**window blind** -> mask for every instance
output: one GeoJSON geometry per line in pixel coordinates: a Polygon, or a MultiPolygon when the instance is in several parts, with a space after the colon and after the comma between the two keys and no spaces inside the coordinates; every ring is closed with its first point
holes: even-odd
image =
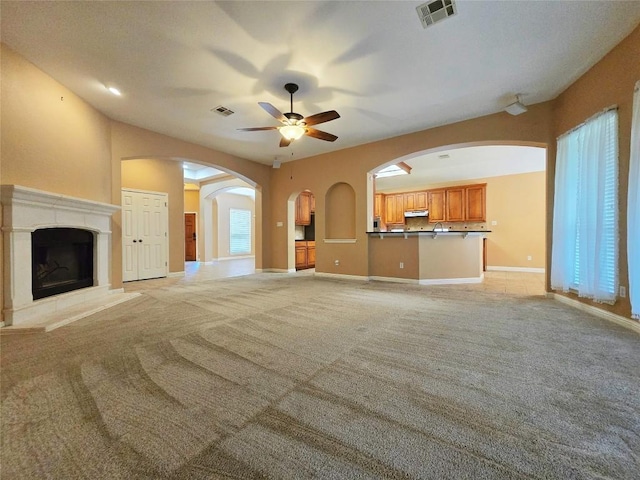
{"type": "Polygon", "coordinates": [[[236,209],[230,208],[230,255],[236,255],[251,254],[251,210],[236,209]]]}

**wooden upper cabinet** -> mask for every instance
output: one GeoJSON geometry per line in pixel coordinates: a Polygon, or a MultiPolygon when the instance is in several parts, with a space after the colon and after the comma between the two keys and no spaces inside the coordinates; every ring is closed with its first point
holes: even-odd
{"type": "Polygon", "coordinates": [[[404,209],[406,211],[414,210],[416,209],[415,204],[415,192],[408,192],[410,193],[405,193],[403,197],[404,209]]]}
{"type": "Polygon", "coordinates": [[[433,190],[427,192],[428,199],[429,217],[429,222],[433,223],[445,221],[445,190],[443,189],[441,190],[433,190]]]}
{"type": "Polygon", "coordinates": [[[374,199],[374,216],[383,219],[384,213],[384,195],[382,194],[375,194],[374,199]]]}
{"type": "Polygon", "coordinates": [[[304,191],[300,193],[296,200],[296,204],[295,225],[302,225],[306,226],[311,224],[311,201],[312,193],[304,191]]]}
{"type": "Polygon", "coordinates": [[[404,224],[404,194],[389,194],[385,196],[385,209],[384,216],[386,224],[404,224]]]}
{"type": "Polygon", "coordinates": [[[426,191],[422,191],[420,192],[415,192],[415,207],[413,207],[417,210],[422,210],[427,209],[428,202],[427,201],[427,193],[426,191]]]}
{"type": "Polygon", "coordinates": [[[458,222],[465,221],[466,217],[466,188],[446,188],[446,195],[445,221],[458,222]]]}
{"type": "Polygon", "coordinates": [[[480,185],[474,185],[466,188],[466,220],[474,222],[486,222],[486,184],[482,184],[480,185]]]}

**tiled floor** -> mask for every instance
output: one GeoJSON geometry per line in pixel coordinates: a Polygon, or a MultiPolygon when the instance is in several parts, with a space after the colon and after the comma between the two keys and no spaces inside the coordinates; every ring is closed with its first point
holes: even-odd
{"type": "Polygon", "coordinates": [[[545,291],[545,273],[539,273],[519,272],[505,271],[486,271],[483,282],[477,286],[484,291],[491,291],[500,293],[522,295],[544,295],[545,291]]]}
{"type": "MultiPolygon", "coordinates": [[[[254,261],[253,258],[229,260],[204,264],[199,262],[185,262],[185,276],[124,283],[125,292],[136,292],[181,283],[188,283],[251,274],[255,272],[254,261]]],[[[477,290],[516,295],[543,295],[545,291],[545,273],[537,273],[502,271],[486,271],[483,283],[477,284],[451,285],[451,288],[458,288],[466,290],[477,290]]],[[[314,273],[314,269],[298,271],[294,275],[309,275],[314,273]]]]}

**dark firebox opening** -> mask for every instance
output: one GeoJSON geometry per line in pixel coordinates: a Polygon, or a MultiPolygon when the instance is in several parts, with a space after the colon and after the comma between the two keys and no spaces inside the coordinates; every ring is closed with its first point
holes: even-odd
{"type": "Polygon", "coordinates": [[[92,232],[80,229],[66,228],[38,229],[32,233],[32,291],[34,300],[43,298],[87,287],[94,286],[93,278],[94,236],[92,232]]]}

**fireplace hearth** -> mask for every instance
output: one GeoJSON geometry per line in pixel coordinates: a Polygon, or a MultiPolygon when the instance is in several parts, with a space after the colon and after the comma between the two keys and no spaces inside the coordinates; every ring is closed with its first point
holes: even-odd
{"type": "Polygon", "coordinates": [[[93,233],[86,230],[71,228],[49,228],[36,230],[32,234],[32,291],[34,300],[93,286],[93,262],[94,240],[93,233]]]}

